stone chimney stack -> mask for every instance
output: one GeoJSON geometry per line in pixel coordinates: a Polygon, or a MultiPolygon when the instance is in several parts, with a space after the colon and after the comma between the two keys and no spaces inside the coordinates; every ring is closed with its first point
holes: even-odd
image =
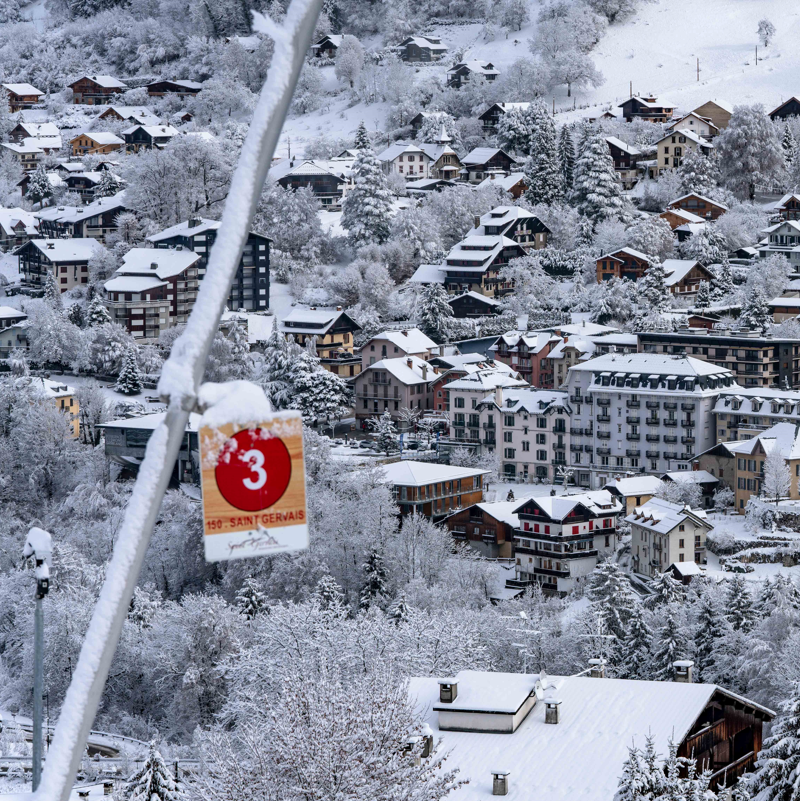
{"type": "Polygon", "coordinates": [[[497,796],[504,796],[508,794],[508,781],[509,771],[501,770],[492,771],[493,781],[493,786],[492,795],[497,796]]]}
{"type": "Polygon", "coordinates": [[[605,666],[606,662],[603,658],[589,659],[590,669],[590,676],[594,678],[605,678],[605,666]]]}
{"type": "Polygon", "coordinates": [[[440,703],[451,703],[456,699],[458,692],[457,678],[445,678],[438,681],[440,689],[440,703]]]}
{"type": "Polygon", "coordinates": [[[673,662],[674,674],[674,681],[682,683],[693,683],[693,678],[692,674],[694,663],[692,660],[678,660],[673,662]]]}
{"type": "Polygon", "coordinates": [[[480,216],[475,214],[474,219],[474,228],[479,228],[481,224],[480,221],[480,216]]]}
{"type": "Polygon", "coordinates": [[[550,698],[552,699],[545,699],[545,724],[558,724],[560,720],[560,711],[561,699],[550,698]]]}

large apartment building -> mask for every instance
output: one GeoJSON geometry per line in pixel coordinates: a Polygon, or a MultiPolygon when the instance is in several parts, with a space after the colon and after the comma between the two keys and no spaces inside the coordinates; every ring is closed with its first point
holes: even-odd
{"type": "Polygon", "coordinates": [[[715,444],[713,408],[719,393],[735,384],[732,372],[692,357],[638,353],[634,354],[608,354],[574,366],[570,369],[567,383],[568,399],[572,412],[570,423],[570,464],[575,470],[576,482],[584,486],[602,487],[623,469],[661,475],[665,473],[688,468],[688,461],[696,454],[715,444]]]}
{"type": "Polygon", "coordinates": [[[756,331],[723,329],[687,328],[674,332],[642,332],[637,334],[640,352],[648,354],[668,354],[691,357],[731,370],[742,387],[799,387],[799,340],[790,338],[782,339],[766,338],[756,331]]]}
{"type": "Polygon", "coordinates": [[[788,422],[798,426],[800,421],[798,392],[774,389],[753,389],[735,388],[721,393],[713,409],[715,415],[716,439],[718,443],[750,439],[780,422],[788,422]]]}

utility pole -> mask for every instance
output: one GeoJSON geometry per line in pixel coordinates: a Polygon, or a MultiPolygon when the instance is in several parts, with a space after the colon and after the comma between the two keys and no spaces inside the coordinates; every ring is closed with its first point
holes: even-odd
{"type": "Polygon", "coordinates": [[[37,791],[41,778],[42,767],[43,725],[43,674],[44,636],[43,601],[49,590],[49,565],[52,549],[52,539],[49,533],[37,527],[32,527],[28,534],[23,552],[25,558],[33,556],[36,564],[35,573],[37,582],[35,596],[34,637],[34,664],[32,768],[32,777],[33,791],[37,791]]]}
{"type": "Polygon", "coordinates": [[[697,56],[697,81],[700,81],[700,60],[697,56]]]}
{"type": "Polygon", "coordinates": [[[633,96],[633,83],[634,82],[630,81],[630,98],[634,97],[633,96]]]}
{"type": "Polygon", "coordinates": [[[758,45],[755,45],[755,66],[758,65],[758,45]]]}

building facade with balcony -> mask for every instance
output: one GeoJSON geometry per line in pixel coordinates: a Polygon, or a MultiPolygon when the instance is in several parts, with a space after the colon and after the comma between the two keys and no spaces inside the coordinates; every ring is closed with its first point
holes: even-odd
{"type": "Polygon", "coordinates": [[[798,426],[801,421],[798,392],[775,389],[754,389],[738,388],[721,393],[713,410],[716,420],[716,439],[718,443],[751,439],[780,422],[788,422],[798,426]]]}
{"type": "Polygon", "coordinates": [[[562,337],[552,332],[522,331],[509,331],[499,336],[492,348],[497,360],[506,364],[516,371],[534,387],[549,388],[554,387],[553,362],[547,358],[553,348],[563,341],[562,337]]]}
{"type": "Polygon", "coordinates": [[[74,239],[31,239],[16,251],[19,261],[19,271],[22,275],[22,285],[35,291],[44,289],[47,272],[53,274],[62,293],[77,286],[88,284],[88,265],[90,258],[103,250],[102,245],[95,239],[78,238],[74,239]]]}
{"type": "Polygon", "coordinates": [[[617,520],[623,509],[622,504],[605,489],[578,495],[539,497],[526,500],[515,510],[520,524],[514,534],[516,581],[522,584],[537,583],[546,591],[566,593],[585,582],[595,568],[602,553],[613,551],[617,543],[617,520]]]}
{"type": "Polygon", "coordinates": [[[659,475],[676,470],[688,469],[694,454],[711,446],[715,441],[713,408],[718,395],[735,384],[732,372],[694,358],[639,353],[635,354],[606,354],[570,368],[567,384],[568,398],[572,410],[571,429],[583,434],[571,436],[570,466],[574,468],[576,481],[583,486],[602,487],[619,473],[629,471],[659,475]]]}
{"type": "Polygon", "coordinates": [[[368,420],[377,418],[388,411],[393,421],[399,422],[405,409],[419,410],[420,414],[432,408],[431,385],[437,375],[437,370],[418,357],[410,355],[405,357],[383,359],[364,368],[353,381],[356,419],[364,426],[368,420]]]}

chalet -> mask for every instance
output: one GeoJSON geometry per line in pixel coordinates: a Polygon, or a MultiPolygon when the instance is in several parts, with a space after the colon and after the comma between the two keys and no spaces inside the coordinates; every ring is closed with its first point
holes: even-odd
{"type": "Polygon", "coordinates": [[[776,323],[782,322],[789,319],[797,319],[801,313],[801,300],[797,294],[795,297],[778,297],[769,301],[768,305],[771,311],[773,320],[776,323]]]}
{"type": "Polygon", "coordinates": [[[681,209],[692,213],[706,220],[715,220],[728,210],[728,206],[695,193],[691,193],[680,197],[672,201],[668,205],[667,209],[681,209]]]}
{"type": "Polygon", "coordinates": [[[24,321],[27,320],[28,316],[24,311],[7,306],[0,306],[0,332],[4,332],[8,328],[18,325],[24,321]]]}
{"type": "Polygon", "coordinates": [[[483,501],[483,481],[490,471],[472,468],[409,460],[383,465],[379,468],[386,483],[390,485],[402,515],[415,513],[438,521],[454,510],[470,506],[483,501]]]}
{"type": "Polygon", "coordinates": [[[719,131],[723,131],[728,125],[734,110],[732,105],[726,101],[720,100],[711,100],[696,108],[691,112],[708,121],[716,127],[719,131]]]}
{"type": "Polygon", "coordinates": [[[170,125],[157,125],[151,126],[135,125],[121,132],[125,141],[126,149],[130,152],[137,152],[141,149],[163,148],[180,132],[170,125]]]}
{"type": "MultiPolygon", "coordinates": [[[[763,742],[763,724],[776,717],[772,710],[716,685],[692,683],[692,661],[674,661],[674,681],[652,681],[605,678],[604,659],[591,665],[592,675],[546,676],[545,672],[499,673],[463,670],[451,678],[411,678],[408,695],[424,722],[424,736],[409,747],[420,749],[414,756],[434,754],[435,760],[446,754],[449,769],[457,769],[461,785],[450,794],[451,801],[485,801],[496,795],[554,801],[612,799],[619,790],[620,775],[633,747],[643,751],[649,739],[658,754],[665,754],[669,743],[674,743],[679,757],[692,760],[697,775],[710,770],[710,787],[732,786],[742,774],[752,769],[763,742]]],[[[525,633],[514,635],[518,641],[526,641],[525,633]]],[[[527,628],[525,620],[518,620],[518,628],[527,628]]]]}
{"type": "Polygon", "coordinates": [[[462,159],[463,166],[462,173],[470,184],[478,184],[490,175],[507,176],[511,174],[516,163],[515,159],[501,149],[485,147],[475,148],[462,159]]]}
{"type": "MultiPolygon", "coordinates": [[[[54,191],[65,186],[65,182],[59,173],[55,171],[46,173],[51,189],[54,191]]],[[[33,175],[33,171],[25,171],[22,178],[17,184],[21,191],[21,194],[24,198],[27,194],[31,179],[33,175]]]]}
{"type": "Polygon", "coordinates": [[[617,120],[618,118],[610,109],[606,109],[597,117],[588,117],[587,122],[592,124],[600,120],[617,120]]]}
{"type": "Polygon", "coordinates": [[[474,218],[474,228],[471,234],[481,236],[493,236],[502,235],[512,240],[527,250],[532,249],[541,249],[547,246],[550,229],[533,213],[517,206],[498,206],[482,216],[474,218]]]}
{"type": "Polygon", "coordinates": [[[26,143],[39,148],[46,154],[53,153],[62,149],[62,138],[58,127],[53,123],[32,123],[21,121],[8,134],[10,141],[16,143],[26,143]]]}
{"type": "Polygon", "coordinates": [[[67,417],[73,438],[77,438],[79,434],[79,403],[75,396],[76,392],[74,388],[66,384],[41,377],[35,377],[28,376],[24,380],[36,395],[52,404],[67,417]]]}
{"type": "Polygon", "coordinates": [[[32,239],[16,250],[19,260],[19,271],[22,275],[22,285],[37,292],[44,289],[46,273],[52,273],[60,290],[64,292],[77,286],[88,284],[88,263],[93,256],[103,251],[102,245],[95,239],[86,238],[82,239],[32,239]]]}
{"type": "Polygon", "coordinates": [[[411,143],[397,142],[380,152],[377,156],[387,174],[398,174],[407,179],[428,178],[431,159],[429,155],[419,147],[411,143]]]}
{"type": "Polygon", "coordinates": [[[85,75],[67,86],[72,89],[74,104],[99,105],[105,105],[110,103],[115,96],[128,89],[127,85],[112,76],[106,75],[97,75],[89,76],[85,75]]]}
{"type": "Polygon", "coordinates": [[[696,214],[680,208],[670,208],[658,215],[662,218],[666,220],[674,231],[682,226],[689,224],[705,224],[705,220],[696,214]]]}
{"type": "Polygon", "coordinates": [[[326,35],[311,46],[312,53],[317,58],[334,59],[338,50],[342,43],[343,35],[326,35]]]}
{"type": "Polygon", "coordinates": [[[714,495],[720,484],[720,480],[705,470],[683,470],[685,471],[668,472],[661,476],[662,481],[671,484],[696,484],[701,490],[702,505],[704,509],[712,509],[714,505],[714,495]]]}
{"type": "Polygon", "coordinates": [[[149,109],[139,106],[109,105],[102,113],[98,115],[97,120],[129,122],[138,125],[143,125],[147,126],[158,125],[160,121],[158,116],[149,109]]]}
{"type": "Polygon", "coordinates": [[[631,544],[632,572],[652,578],[664,573],[673,562],[693,561],[699,564],[707,564],[706,535],[714,527],[707,519],[706,511],[694,509],[654,497],[628,515],[624,520],[631,525],[631,544]]]}
{"type": "Polygon", "coordinates": [[[697,134],[689,130],[682,129],[673,131],[658,141],[656,146],[657,150],[656,164],[649,168],[650,177],[655,178],[663,171],[677,168],[681,165],[683,158],[690,150],[699,151],[708,156],[711,152],[714,146],[697,134]]]}
{"type": "Polygon", "coordinates": [[[797,269],[799,268],[799,252],[801,248],[799,244],[799,236],[801,232],[801,223],[797,220],[784,220],[761,231],[763,235],[767,234],[766,238],[761,241],[758,247],[759,258],[764,258],[774,255],[783,255],[789,260],[789,264],[797,269]]]}
{"type": "Polygon", "coordinates": [[[614,277],[619,279],[623,278],[635,281],[643,277],[650,264],[650,257],[643,253],[632,248],[626,247],[600,257],[596,262],[597,283],[609,280],[614,277]]]}
{"type": "Polygon", "coordinates": [[[27,351],[29,347],[28,334],[28,324],[27,319],[23,321],[7,326],[0,331],[0,358],[8,358],[15,350],[27,351]]]}
{"type": "Polygon", "coordinates": [[[88,154],[107,154],[119,150],[125,145],[125,141],[111,132],[84,132],[74,137],[70,141],[73,156],[80,156],[88,154]]]}
{"type": "MultiPolygon", "coordinates": [[[[270,260],[269,247],[272,240],[258,233],[251,231],[245,244],[235,278],[232,285],[227,304],[229,308],[256,311],[269,309],[270,297],[270,260]]],[[[198,279],[202,280],[206,272],[209,254],[216,239],[220,221],[195,217],[175,225],[149,237],[148,240],[158,248],[173,248],[190,250],[200,255],[200,261],[197,268],[198,279]]]]}
{"type": "Polygon", "coordinates": [[[746,388],[738,386],[720,393],[713,410],[718,442],[730,441],[740,441],[754,438],[778,423],[791,423],[797,427],[801,420],[799,395],[797,391],[766,388],[746,388]]]}
{"type": "Polygon", "coordinates": [[[111,279],[104,284],[105,300],[113,321],[121,325],[137,340],[156,341],[160,333],[168,328],[186,323],[196,300],[200,278],[199,273],[200,255],[187,249],[173,250],[154,248],[133,248],[124,255],[122,265],[111,279]]]}
{"type": "Polygon", "coordinates": [[[638,179],[637,166],[637,158],[642,155],[640,149],[610,135],[606,139],[614,164],[615,172],[625,189],[631,189],[636,183],[638,179]]]}
{"type": "Polygon", "coordinates": [[[443,521],[455,542],[467,544],[483,556],[492,559],[510,559],[513,555],[513,533],[519,524],[516,508],[520,506],[521,500],[476,503],[468,507],[456,510],[446,517],[443,521]]]}
{"type": "MultiPolygon", "coordinates": [[[[69,190],[78,194],[84,202],[88,203],[94,200],[97,188],[104,176],[104,171],[99,171],[79,172],[73,172],[68,174],[63,178],[63,182],[69,190]]],[[[115,178],[118,184],[122,184],[122,179],[115,175],[115,178]]]]}
{"type": "Polygon", "coordinates": [[[781,104],[768,114],[771,120],[784,119],[792,117],[798,117],[800,108],[799,99],[796,97],[792,97],[781,104]]]}
{"type": "Polygon", "coordinates": [[[412,138],[416,139],[419,132],[425,120],[438,113],[439,112],[431,112],[421,111],[409,121],[412,131],[412,138]]]}
{"type": "Polygon", "coordinates": [[[719,128],[710,120],[699,115],[695,112],[692,112],[674,121],[668,126],[667,131],[671,133],[680,130],[687,130],[704,139],[709,140],[720,133],[719,128]]]}
{"type": "Polygon", "coordinates": [[[498,176],[493,172],[479,184],[477,188],[481,189],[491,185],[499,187],[511,195],[514,199],[518,199],[528,190],[525,173],[516,172],[506,176],[498,176]]]}
{"type": "Polygon", "coordinates": [[[449,144],[450,138],[446,133],[443,126],[435,143],[422,143],[417,146],[428,156],[428,173],[431,178],[452,181],[458,178],[462,168],[462,164],[457,153],[449,144]]]}
{"type": "Polygon", "coordinates": [[[327,162],[310,160],[306,160],[293,167],[278,179],[277,183],[286,189],[295,190],[301,188],[308,187],[319,200],[323,208],[332,211],[337,211],[341,209],[343,200],[347,190],[352,184],[352,159],[342,159],[335,164],[333,160],[327,162]]]}
{"type": "Polygon", "coordinates": [[[309,309],[294,308],[280,324],[279,329],[286,337],[292,336],[298,344],[305,346],[310,340],[314,340],[314,347],[323,367],[329,371],[344,377],[353,377],[361,371],[361,358],[354,355],[354,335],[362,329],[340,306],[335,309],[318,309],[314,307],[309,309]]]}
{"type": "Polygon", "coordinates": [[[620,500],[623,506],[622,514],[627,515],[633,513],[634,509],[643,505],[652,499],[662,486],[662,481],[658,476],[642,474],[634,476],[616,477],[614,481],[607,483],[604,488],[620,500]]]}
{"type": "Polygon", "coordinates": [[[451,307],[454,317],[458,319],[485,317],[500,314],[502,310],[501,301],[473,291],[468,291],[461,294],[450,297],[447,302],[451,307]]]}
{"type": "Polygon", "coordinates": [[[38,228],[38,220],[34,214],[18,207],[0,209],[0,251],[6,252],[22,245],[39,235],[38,228]]]}
{"type": "Polygon", "coordinates": [[[662,263],[665,270],[665,284],[673,295],[680,297],[689,297],[694,298],[698,291],[702,281],[711,282],[714,276],[710,270],[694,260],[668,259],[662,263]]]}
{"type": "Polygon", "coordinates": [[[4,148],[13,160],[17,162],[24,172],[30,172],[36,169],[39,165],[41,158],[45,155],[44,150],[35,144],[36,140],[31,139],[27,139],[21,143],[6,142],[0,143],[0,147],[4,148]]]}
{"type": "Polygon", "coordinates": [[[19,111],[31,108],[39,103],[45,93],[28,83],[3,83],[1,86],[5,92],[7,97],[9,112],[13,114],[19,111]]]}
{"type": "Polygon", "coordinates": [[[598,563],[600,551],[614,551],[617,545],[617,522],[622,510],[622,503],[605,489],[583,494],[532,498],[521,503],[515,510],[520,523],[514,534],[514,543],[517,581],[524,584],[537,583],[544,590],[556,593],[565,593],[586,582],[598,563]]]}
{"type": "Polygon", "coordinates": [[[623,109],[622,115],[626,122],[630,122],[635,119],[642,119],[653,122],[667,123],[672,118],[675,106],[664,101],[659,101],[653,96],[634,96],[618,105],[623,109]]]}
{"type": "Polygon", "coordinates": [[[550,331],[516,331],[501,334],[490,348],[495,358],[518,372],[533,386],[543,388],[553,388],[553,363],[546,358],[551,349],[563,341],[562,337],[550,331]]]}
{"type": "Polygon", "coordinates": [[[125,193],[121,192],[111,197],[100,198],[85,206],[59,206],[46,208],[36,213],[40,234],[46,238],[93,238],[103,242],[108,234],[117,230],[117,216],[129,210],[125,204],[125,193]]]}
{"type": "Polygon", "coordinates": [[[427,360],[436,348],[437,344],[417,328],[398,330],[390,330],[377,334],[364,344],[359,351],[361,357],[363,370],[378,361],[409,356],[414,356],[422,360],[427,360]]]}
{"type": "Polygon", "coordinates": [[[525,249],[515,241],[503,235],[481,236],[471,234],[451,249],[441,268],[444,274],[445,289],[451,294],[461,294],[466,291],[475,291],[481,294],[496,298],[509,293],[513,288],[511,281],[500,278],[500,271],[510,260],[525,255],[525,249]]]}
{"type": "Polygon", "coordinates": [[[148,84],[146,88],[149,96],[154,97],[175,96],[183,98],[196,96],[202,90],[202,84],[198,82],[189,80],[161,80],[148,84]]]}
{"type": "Polygon", "coordinates": [[[404,61],[411,63],[428,63],[438,61],[447,53],[448,49],[441,41],[440,37],[409,36],[398,45],[392,48],[400,57],[404,61]]]}
{"type": "Polygon", "coordinates": [[[438,192],[444,189],[457,186],[456,182],[440,178],[423,178],[411,181],[407,181],[405,188],[408,195],[413,196],[424,196],[430,192],[434,191],[438,192]]]}
{"type": "Polygon", "coordinates": [[[478,117],[486,133],[493,133],[497,132],[499,122],[501,117],[510,111],[515,109],[525,111],[530,107],[531,103],[527,102],[518,102],[510,103],[503,102],[492,104],[489,108],[478,117]]]}
{"type": "Polygon", "coordinates": [[[481,79],[485,82],[494,82],[500,73],[491,62],[473,60],[458,63],[448,70],[446,78],[448,86],[452,88],[459,88],[472,79],[481,79]]]}
{"type": "Polygon", "coordinates": [[[421,413],[432,409],[431,384],[437,376],[437,370],[418,356],[408,355],[404,357],[385,358],[364,367],[354,380],[355,414],[363,429],[369,419],[375,419],[388,411],[393,420],[400,421],[403,409],[415,409],[421,413]]]}
{"type": "Polygon", "coordinates": [[[773,206],[773,211],[783,220],[799,220],[801,209],[801,196],[797,193],[787,193],[773,206]]]}

